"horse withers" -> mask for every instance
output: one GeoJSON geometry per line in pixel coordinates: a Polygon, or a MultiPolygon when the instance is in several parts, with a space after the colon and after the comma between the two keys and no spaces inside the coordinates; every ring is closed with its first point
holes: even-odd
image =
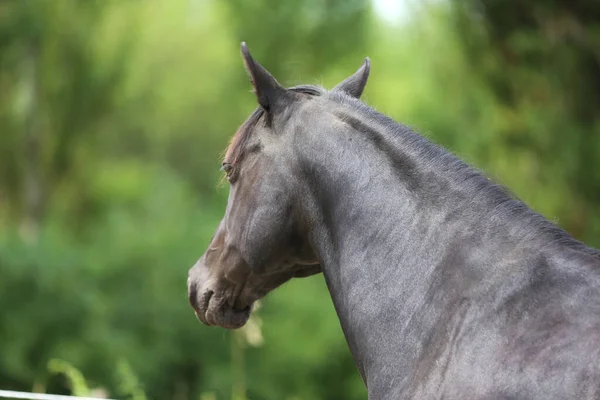
{"type": "Polygon", "coordinates": [[[372,399],[600,399],[600,252],[579,242],[457,158],[416,133],[369,108],[359,100],[369,76],[370,63],[367,58],[358,71],[330,91],[314,86],[282,87],[251,55],[243,43],[242,54],[259,106],[233,137],[222,164],[231,188],[225,215],[205,253],[188,274],[188,296],[199,320],[208,325],[239,329],[248,320],[254,302],[290,279],[323,272],[352,355],[372,399]]]}

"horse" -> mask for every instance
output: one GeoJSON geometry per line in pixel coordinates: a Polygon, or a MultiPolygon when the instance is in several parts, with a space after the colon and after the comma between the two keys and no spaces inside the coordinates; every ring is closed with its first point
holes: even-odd
{"type": "Polygon", "coordinates": [[[232,137],[221,166],[231,186],[226,211],[205,253],[189,271],[187,284],[189,301],[198,319],[206,325],[234,329],[244,326],[250,315],[254,302],[292,278],[323,273],[352,356],[371,399],[600,399],[600,252],[579,241],[451,153],[361,102],[360,98],[370,74],[370,61],[367,57],[357,71],[329,91],[311,84],[285,88],[261,65],[254,60],[244,42],[240,51],[259,106],[232,137]]]}

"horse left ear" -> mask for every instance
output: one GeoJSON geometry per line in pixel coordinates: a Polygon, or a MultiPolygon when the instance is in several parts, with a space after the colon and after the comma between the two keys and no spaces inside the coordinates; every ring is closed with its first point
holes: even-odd
{"type": "Polygon", "coordinates": [[[244,63],[254,89],[259,104],[266,112],[274,111],[280,106],[285,105],[286,99],[290,97],[288,91],[280,85],[274,77],[263,67],[253,59],[245,42],[241,42],[241,51],[244,63]]]}
{"type": "Polygon", "coordinates": [[[366,85],[370,72],[370,60],[367,56],[362,65],[354,74],[347,78],[332,89],[332,91],[342,91],[353,97],[358,99],[362,94],[366,85]]]}

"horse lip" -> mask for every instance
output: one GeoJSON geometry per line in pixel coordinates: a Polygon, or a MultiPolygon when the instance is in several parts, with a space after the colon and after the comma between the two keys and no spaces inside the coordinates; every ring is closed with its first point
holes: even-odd
{"type": "MultiPolygon", "coordinates": [[[[248,305],[243,310],[239,310],[232,308],[230,308],[224,313],[228,316],[225,318],[219,318],[217,320],[213,314],[214,321],[213,319],[214,325],[220,326],[227,329],[236,329],[240,328],[245,325],[249,318],[252,311],[252,305],[248,305]]],[[[223,317],[223,315],[220,316],[223,317]]]]}
{"type": "Polygon", "coordinates": [[[246,302],[242,302],[238,297],[232,307],[233,310],[237,312],[246,312],[250,308],[251,304],[252,303],[248,304],[246,302]]]}
{"type": "Polygon", "coordinates": [[[196,315],[199,320],[206,325],[208,326],[212,325],[208,322],[207,315],[208,309],[210,301],[214,293],[212,290],[210,290],[204,293],[201,299],[201,305],[195,312],[196,315]]]}
{"type": "Polygon", "coordinates": [[[253,309],[252,304],[245,306],[242,308],[234,308],[226,301],[220,301],[218,295],[216,296],[211,296],[211,304],[207,306],[202,319],[200,320],[209,326],[217,326],[228,329],[237,329],[243,326],[248,320],[253,309]]]}
{"type": "Polygon", "coordinates": [[[245,282],[243,284],[235,286],[223,291],[207,290],[202,291],[198,296],[195,285],[191,285],[189,291],[189,298],[198,320],[207,326],[220,326],[229,329],[236,329],[244,325],[252,311],[252,305],[254,301],[254,296],[244,296],[245,282]]]}

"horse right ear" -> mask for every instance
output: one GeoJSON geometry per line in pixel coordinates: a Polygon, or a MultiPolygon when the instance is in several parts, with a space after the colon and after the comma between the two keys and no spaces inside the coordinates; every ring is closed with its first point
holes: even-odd
{"type": "Polygon", "coordinates": [[[277,108],[285,106],[287,99],[291,97],[288,91],[280,85],[274,77],[263,67],[253,59],[245,42],[241,42],[241,51],[243,60],[259,104],[266,112],[276,111],[277,108]]]}
{"type": "Polygon", "coordinates": [[[362,94],[366,85],[370,72],[370,60],[367,56],[362,65],[354,74],[347,78],[332,89],[332,91],[342,91],[351,96],[358,99],[362,94]]]}

